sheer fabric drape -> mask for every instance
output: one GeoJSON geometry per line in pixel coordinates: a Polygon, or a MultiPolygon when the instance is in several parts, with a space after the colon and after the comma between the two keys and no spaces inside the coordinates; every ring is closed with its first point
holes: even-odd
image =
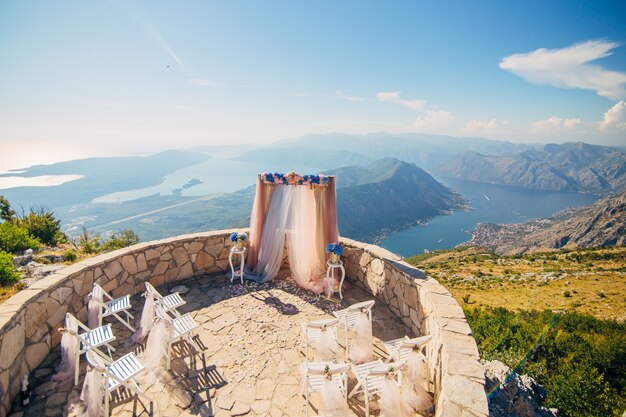
{"type": "Polygon", "coordinates": [[[317,292],[322,292],[326,290],[325,271],[326,255],[324,249],[327,244],[339,240],[337,224],[335,185],[334,178],[330,177],[326,187],[312,187],[301,185],[268,185],[257,179],[256,193],[251,216],[251,223],[247,262],[247,266],[251,276],[264,283],[275,278],[281,268],[286,241],[289,264],[293,278],[300,287],[317,292]]]}

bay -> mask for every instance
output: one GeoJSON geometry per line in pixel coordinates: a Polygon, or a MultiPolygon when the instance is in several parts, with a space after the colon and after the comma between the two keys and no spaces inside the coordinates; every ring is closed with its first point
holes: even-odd
{"type": "Polygon", "coordinates": [[[451,215],[436,217],[426,225],[418,226],[392,234],[382,241],[380,246],[393,252],[406,257],[432,250],[451,248],[472,238],[470,232],[480,223],[521,223],[535,218],[548,217],[566,208],[591,204],[600,199],[597,195],[532,190],[440,177],[436,179],[448,187],[458,192],[468,199],[473,210],[469,212],[455,212],[451,215]]]}

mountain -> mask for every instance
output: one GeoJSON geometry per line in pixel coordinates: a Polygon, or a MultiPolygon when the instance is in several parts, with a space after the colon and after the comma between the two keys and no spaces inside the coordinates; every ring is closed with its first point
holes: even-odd
{"type": "Polygon", "coordinates": [[[472,240],[464,244],[487,247],[501,254],[516,254],[543,249],[558,248],[568,248],[619,245],[626,245],[626,191],[603,199],[592,205],[575,208],[563,211],[553,217],[534,220],[526,223],[497,225],[488,223],[480,224],[474,232],[472,240]]]}
{"type": "Polygon", "coordinates": [[[336,169],[326,173],[337,177],[337,208],[340,233],[344,236],[368,242],[376,241],[387,234],[428,220],[437,215],[448,214],[453,210],[467,209],[467,201],[458,194],[442,185],[426,172],[415,165],[393,158],[385,158],[365,166],[353,166],[336,169]]]}
{"type": "Polygon", "coordinates": [[[605,194],[626,189],[626,153],[616,148],[579,143],[549,144],[540,149],[528,149],[509,155],[486,155],[476,152],[468,152],[455,158],[434,170],[438,175],[475,181],[520,187],[530,189],[605,194]]]}
{"type": "Polygon", "coordinates": [[[310,153],[315,154],[331,151],[345,151],[357,153],[373,160],[389,157],[416,164],[424,169],[429,170],[441,165],[466,152],[488,153],[494,155],[504,155],[529,149],[533,149],[534,145],[516,144],[506,141],[502,141],[479,138],[463,138],[440,135],[413,133],[392,133],[382,132],[359,135],[335,133],[321,134],[308,134],[296,139],[282,141],[268,146],[268,149],[283,149],[288,148],[306,150],[310,153]]]}

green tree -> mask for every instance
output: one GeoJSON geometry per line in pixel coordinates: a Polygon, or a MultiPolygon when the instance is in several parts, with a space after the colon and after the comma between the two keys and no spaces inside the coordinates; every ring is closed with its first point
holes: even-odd
{"type": "Polygon", "coordinates": [[[39,250],[40,244],[38,240],[29,234],[28,230],[11,221],[6,221],[0,224],[0,250],[10,253],[17,254],[27,249],[39,250]]]}
{"type": "Polygon", "coordinates": [[[15,211],[11,209],[10,203],[9,202],[4,196],[0,195],[0,219],[7,221],[8,221],[12,220],[15,214],[15,211]]]}
{"type": "Polygon", "coordinates": [[[15,271],[15,267],[12,261],[12,256],[4,251],[0,250],[0,286],[7,286],[12,285],[16,283],[20,280],[20,275],[15,271]]]}
{"type": "Polygon", "coordinates": [[[26,215],[22,215],[17,222],[22,226],[27,229],[30,234],[38,239],[42,243],[53,246],[66,240],[66,235],[60,231],[60,220],[58,220],[54,217],[54,213],[43,207],[31,208],[30,212],[26,215]]]}

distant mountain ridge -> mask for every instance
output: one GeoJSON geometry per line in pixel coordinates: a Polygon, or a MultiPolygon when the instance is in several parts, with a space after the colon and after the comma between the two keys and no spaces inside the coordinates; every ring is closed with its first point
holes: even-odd
{"type": "Polygon", "coordinates": [[[486,155],[475,152],[468,152],[444,164],[434,171],[438,174],[444,176],[482,182],[521,187],[529,189],[603,194],[626,189],[626,153],[616,148],[579,143],[549,144],[540,149],[527,149],[511,155],[486,155]]]}
{"type": "Polygon", "coordinates": [[[415,165],[393,158],[385,158],[365,166],[349,166],[326,172],[337,177],[337,204],[339,228],[342,235],[363,241],[376,242],[389,233],[403,229],[428,220],[437,215],[449,214],[454,210],[467,209],[467,201],[457,193],[444,186],[423,170],[415,165]]]}
{"type": "Polygon", "coordinates": [[[478,225],[477,229],[472,233],[473,239],[463,245],[475,245],[489,248],[501,254],[516,254],[545,249],[568,248],[621,245],[626,244],[626,191],[598,201],[592,205],[569,209],[549,218],[533,220],[522,224],[506,224],[500,225],[488,223],[478,225]]]}

